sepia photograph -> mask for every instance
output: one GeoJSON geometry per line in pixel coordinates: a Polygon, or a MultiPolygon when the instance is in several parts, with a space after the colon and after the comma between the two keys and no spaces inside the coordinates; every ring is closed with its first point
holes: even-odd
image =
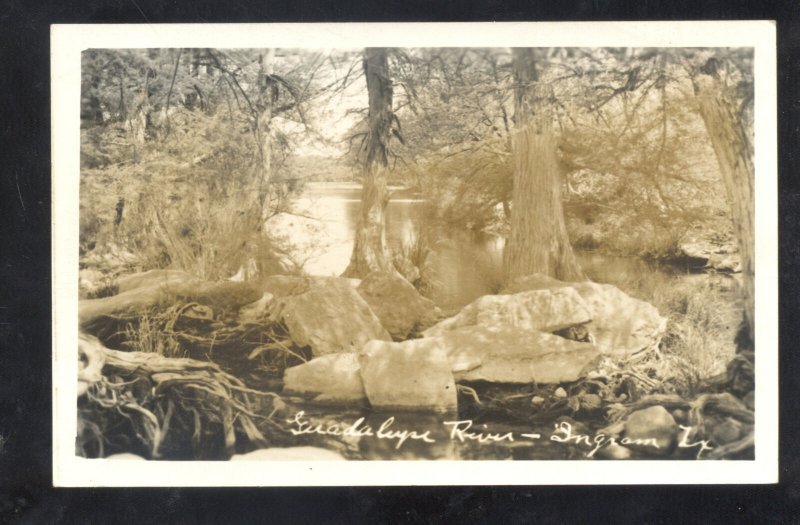
{"type": "Polygon", "coordinates": [[[345,484],[683,482],[777,482],[777,234],[775,223],[774,26],[767,23],[698,23],[707,33],[675,23],[640,24],[365,24],[316,26],[227,26],[204,33],[203,26],[162,26],[161,30],[105,27],[56,26],[65,60],[54,68],[54,477],[66,485],[229,484],[345,484]],[[478,478],[493,469],[512,469],[513,477],[478,478]],[[210,472],[244,473],[234,480],[204,475],[210,472]],[[560,470],[546,481],[542,469],[560,470]]]}

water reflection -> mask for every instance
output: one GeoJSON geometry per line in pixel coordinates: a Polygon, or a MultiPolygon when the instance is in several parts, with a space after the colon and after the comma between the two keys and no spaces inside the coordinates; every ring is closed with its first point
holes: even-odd
{"type": "MultiPolygon", "coordinates": [[[[429,263],[435,283],[431,298],[446,312],[455,310],[483,295],[497,293],[501,287],[503,237],[443,227],[428,219],[424,209],[424,196],[395,188],[386,211],[386,240],[391,249],[399,251],[404,243],[411,244],[419,234],[425,235],[432,250],[429,263]]],[[[346,269],[351,254],[360,205],[360,187],[356,184],[326,183],[309,183],[296,204],[298,212],[307,218],[298,220],[311,221],[308,228],[289,228],[289,235],[298,247],[305,252],[304,270],[311,275],[339,275],[346,269]]],[[[623,285],[641,280],[644,275],[663,272],[663,269],[636,258],[607,256],[589,252],[577,253],[578,261],[590,279],[599,282],[623,285]]]]}

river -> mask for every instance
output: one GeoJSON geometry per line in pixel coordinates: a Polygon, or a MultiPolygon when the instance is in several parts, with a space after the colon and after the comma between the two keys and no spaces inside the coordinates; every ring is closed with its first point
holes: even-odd
{"type": "MultiPolygon", "coordinates": [[[[480,296],[498,292],[501,282],[504,239],[495,235],[454,229],[438,225],[425,214],[424,195],[400,188],[391,188],[392,194],[386,212],[386,237],[389,247],[396,252],[405,244],[410,246],[419,235],[425,235],[431,251],[426,263],[434,284],[428,296],[446,312],[456,310],[480,296]]],[[[295,204],[297,215],[278,217],[278,227],[295,246],[295,251],[303,262],[303,269],[310,275],[341,275],[349,262],[360,205],[360,186],[352,183],[308,183],[295,204]]],[[[683,269],[656,265],[634,257],[617,257],[591,252],[577,252],[578,262],[592,281],[618,285],[627,291],[637,286],[643,275],[669,276],[678,273],[690,274],[683,269]]]]}
{"type": "MultiPolygon", "coordinates": [[[[511,421],[503,417],[489,416],[476,422],[474,429],[501,435],[512,432],[516,440],[484,441],[453,439],[452,430],[444,421],[457,419],[464,414],[441,417],[413,413],[387,414],[337,408],[329,409],[299,405],[316,424],[333,425],[343,428],[362,417],[376,430],[389,417],[394,417],[393,429],[430,430],[432,443],[421,440],[409,440],[396,449],[396,440],[365,437],[347,439],[316,435],[297,436],[291,444],[311,444],[335,449],[354,459],[573,459],[586,457],[591,447],[552,441],[554,423],[511,421]],[[521,436],[533,433],[540,434],[543,438],[534,440],[521,436]]],[[[504,240],[497,236],[442,227],[427,218],[424,196],[401,188],[393,188],[386,215],[386,238],[391,250],[398,250],[421,234],[427,235],[431,251],[428,262],[436,283],[428,295],[445,312],[454,312],[478,297],[499,292],[504,240]]],[[[309,183],[295,203],[295,214],[277,217],[272,227],[281,231],[294,246],[297,259],[303,260],[303,270],[312,275],[340,275],[349,262],[360,204],[360,185],[344,183],[309,183]]],[[[634,257],[615,257],[592,252],[577,252],[579,263],[590,279],[598,282],[614,284],[631,294],[646,300],[651,288],[676,279],[709,279],[706,275],[691,274],[687,269],[655,265],[634,257]]]]}

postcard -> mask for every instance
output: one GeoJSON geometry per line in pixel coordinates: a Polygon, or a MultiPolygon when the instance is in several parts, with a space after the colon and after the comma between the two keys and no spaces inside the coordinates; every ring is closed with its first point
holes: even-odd
{"type": "Polygon", "coordinates": [[[56,486],[237,486],[774,483],[778,480],[777,166],[775,25],[768,21],[705,22],[56,25],[52,27],[53,265],[53,473],[56,486]]]}

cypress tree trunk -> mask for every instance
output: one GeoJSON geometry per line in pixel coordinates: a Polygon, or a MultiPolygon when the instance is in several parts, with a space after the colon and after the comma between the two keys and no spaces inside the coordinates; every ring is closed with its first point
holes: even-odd
{"type": "Polygon", "coordinates": [[[258,117],[258,134],[260,161],[260,176],[258,188],[259,203],[262,215],[262,219],[266,220],[269,212],[269,190],[271,179],[271,159],[272,147],[271,122],[273,117],[274,105],[278,97],[278,86],[273,77],[274,73],[274,49],[269,49],[259,56],[259,68],[258,81],[260,96],[261,111],[258,117]]]}
{"type": "Polygon", "coordinates": [[[372,271],[395,272],[386,244],[385,235],[385,212],[388,201],[387,181],[388,161],[388,146],[393,116],[392,110],[393,90],[389,73],[387,49],[381,48],[366,48],[364,52],[363,64],[369,97],[368,132],[361,152],[363,160],[363,180],[360,212],[356,228],[354,246],[350,262],[343,275],[347,277],[363,277],[372,271]]]}
{"type": "Polygon", "coordinates": [[[719,165],[733,220],[741,257],[745,314],[750,342],[754,341],[754,311],[755,305],[754,272],[755,198],[752,130],[742,122],[736,101],[728,95],[716,72],[714,58],[693,79],[694,89],[700,115],[705,125],[719,165]]]}
{"type": "Polygon", "coordinates": [[[538,82],[535,50],[527,48],[516,48],[512,51],[515,82],[515,113],[516,127],[512,144],[514,164],[513,209],[511,215],[511,232],[504,251],[504,270],[506,283],[510,283],[516,278],[534,273],[539,273],[567,281],[581,280],[585,278],[573,253],[566,229],[561,198],[562,175],[557,155],[557,146],[552,127],[552,115],[547,106],[548,92],[538,82]]]}

